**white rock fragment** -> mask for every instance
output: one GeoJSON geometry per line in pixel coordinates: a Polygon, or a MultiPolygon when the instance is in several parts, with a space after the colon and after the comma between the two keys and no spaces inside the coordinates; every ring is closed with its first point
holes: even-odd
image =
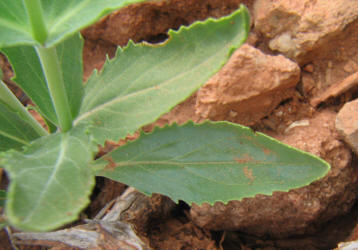
{"type": "Polygon", "coordinates": [[[309,126],[310,124],[309,120],[305,119],[303,120],[296,121],[292,123],[286,128],[284,132],[286,133],[290,131],[292,129],[296,127],[303,126],[309,126]]]}

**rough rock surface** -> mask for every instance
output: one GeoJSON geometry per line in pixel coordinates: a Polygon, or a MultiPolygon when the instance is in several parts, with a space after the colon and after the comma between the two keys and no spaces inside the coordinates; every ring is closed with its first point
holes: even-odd
{"type": "Polygon", "coordinates": [[[297,1],[291,0],[281,0],[275,1],[257,0],[254,5],[255,29],[270,40],[268,44],[271,49],[282,53],[289,57],[298,60],[301,64],[312,60],[319,54],[324,56],[323,48],[332,49],[331,41],[338,40],[337,36],[341,34],[343,30],[353,23],[354,21],[358,21],[358,5],[356,1],[348,0],[329,0],[331,1],[321,0],[314,1],[308,0],[297,1]],[[316,49],[320,53],[314,53],[316,49]]]}
{"type": "Polygon", "coordinates": [[[292,88],[298,83],[300,75],[300,70],[297,64],[282,56],[274,56],[266,55],[259,50],[247,44],[237,49],[225,66],[204,85],[198,92],[196,104],[196,113],[204,118],[208,118],[212,120],[227,120],[247,125],[250,125],[267,115],[282,101],[292,95],[292,88]]]}
{"type": "Polygon", "coordinates": [[[358,154],[358,99],[355,100],[347,103],[343,106],[343,107],[339,112],[336,119],[336,128],[339,133],[356,154],[358,154]]]}
{"type": "Polygon", "coordinates": [[[205,204],[201,206],[193,205],[191,215],[194,222],[203,228],[215,230],[238,230],[259,236],[268,235],[279,238],[295,235],[315,232],[323,223],[336,216],[348,212],[355,200],[357,188],[358,170],[351,165],[351,154],[349,148],[337,139],[338,135],[334,127],[336,113],[329,111],[323,111],[309,121],[309,125],[295,127],[289,130],[287,134],[276,137],[280,140],[293,146],[320,156],[331,164],[331,171],[322,179],[315,182],[308,186],[286,192],[275,192],[273,196],[259,195],[253,198],[247,198],[240,201],[232,201],[225,205],[221,203],[216,203],[212,206],[205,204]]]}

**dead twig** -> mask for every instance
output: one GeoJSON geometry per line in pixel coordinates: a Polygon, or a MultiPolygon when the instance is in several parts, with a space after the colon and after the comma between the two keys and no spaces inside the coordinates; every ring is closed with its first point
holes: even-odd
{"type": "Polygon", "coordinates": [[[120,220],[121,214],[129,208],[137,198],[138,192],[133,188],[128,188],[122,195],[113,201],[109,202],[95,217],[93,220],[85,220],[86,224],[63,230],[46,233],[13,233],[14,243],[19,244],[36,244],[40,245],[45,243],[52,246],[61,247],[65,245],[82,249],[113,249],[136,250],[146,250],[150,249],[136,234],[132,227],[129,223],[120,220]]]}

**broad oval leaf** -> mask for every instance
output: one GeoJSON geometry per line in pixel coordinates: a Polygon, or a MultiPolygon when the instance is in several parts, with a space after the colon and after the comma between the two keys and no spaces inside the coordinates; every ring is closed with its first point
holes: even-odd
{"type": "Polygon", "coordinates": [[[149,134],[144,134],[137,140],[120,147],[111,153],[96,161],[96,166],[106,166],[96,174],[133,186],[145,194],[160,193],[168,196],[175,201],[183,200],[189,204],[193,203],[201,204],[205,202],[212,204],[218,201],[226,202],[262,194],[271,195],[273,191],[285,191],[307,185],[316,180],[326,175],[330,168],[329,164],[315,156],[293,148],[263,134],[254,132],[249,128],[226,122],[208,122],[198,125],[191,123],[182,126],[174,125],[156,130],[149,134]]]}
{"type": "Polygon", "coordinates": [[[75,124],[85,124],[90,126],[90,130],[99,144],[103,144],[105,140],[117,140],[156,120],[161,115],[167,112],[174,106],[184,100],[204,83],[227,61],[231,53],[246,40],[249,27],[249,15],[246,7],[242,7],[230,15],[217,20],[210,18],[203,22],[197,22],[188,27],[182,27],[177,31],[169,30],[169,38],[165,43],[152,45],[148,44],[134,44],[130,42],[126,48],[118,50],[115,58],[106,63],[101,74],[93,74],[86,85],[84,98],[79,117],[75,120],[75,124]]]}
{"type": "Polygon", "coordinates": [[[32,126],[16,112],[15,112],[0,100],[0,152],[5,151],[11,149],[20,149],[24,146],[30,144],[30,142],[36,139],[40,136],[32,126]]]}
{"type": "MultiPolygon", "coordinates": [[[[114,10],[125,6],[129,4],[139,2],[144,0],[62,0],[58,1],[50,0],[41,0],[43,9],[45,22],[48,32],[48,36],[45,45],[49,47],[57,44],[87,26],[93,23],[100,18],[114,10]]],[[[0,48],[5,47],[21,45],[37,45],[38,43],[33,37],[30,25],[23,0],[0,0],[0,48]]]]}
{"type": "MultiPolygon", "coordinates": [[[[41,64],[35,49],[29,46],[19,46],[0,49],[8,58],[16,75],[13,79],[31,99],[37,106],[39,112],[47,119],[51,122],[57,125],[58,124],[55,111],[42,69],[41,64]]],[[[82,55],[83,41],[79,34],[76,34],[63,42],[57,45],[56,50],[62,73],[67,95],[73,119],[77,116],[82,101],[83,89],[83,84],[82,80],[83,74],[82,55]]]]}
{"type": "Polygon", "coordinates": [[[39,139],[35,141],[28,147],[23,152],[11,151],[6,152],[1,155],[0,163],[10,175],[10,184],[8,190],[5,211],[7,219],[11,225],[23,230],[40,231],[46,231],[54,229],[77,218],[79,213],[89,202],[89,196],[94,183],[94,175],[89,166],[93,156],[93,145],[87,137],[83,136],[78,136],[73,132],[69,133],[53,134],[39,139]]]}

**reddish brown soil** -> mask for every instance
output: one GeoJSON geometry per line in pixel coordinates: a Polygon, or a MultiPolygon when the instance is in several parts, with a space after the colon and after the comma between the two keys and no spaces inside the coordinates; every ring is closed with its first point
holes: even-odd
{"type": "MultiPolygon", "coordinates": [[[[191,220],[188,207],[184,204],[178,206],[170,205],[163,217],[163,208],[159,206],[154,198],[138,217],[146,219],[133,221],[138,231],[138,235],[148,240],[152,249],[295,249],[328,249],[336,247],[338,242],[357,239],[358,206],[353,207],[349,214],[337,218],[318,227],[315,233],[282,239],[253,236],[240,232],[211,231],[197,227],[191,220]]],[[[130,6],[92,26],[82,32],[85,39],[84,57],[85,80],[95,68],[100,69],[105,61],[106,53],[112,58],[118,45],[123,46],[131,39],[137,42],[143,41],[156,42],[165,40],[168,28],[176,29],[181,25],[187,25],[196,20],[202,20],[210,16],[217,17],[230,13],[242,2],[248,6],[251,12],[254,1],[226,0],[200,0],[196,1],[186,0],[173,0],[169,1],[156,1],[146,4],[130,6]]],[[[358,92],[354,91],[344,91],[320,104],[312,105],[311,100],[318,97],[334,83],[341,81],[356,70],[358,50],[357,42],[353,35],[348,37],[345,33],[339,36],[338,46],[339,50],[324,48],[321,55],[316,49],[317,58],[298,66],[302,69],[300,83],[292,90],[290,97],[282,102],[268,115],[253,123],[252,128],[280,138],[287,128],[292,122],[324,114],[328,110],[335,113],[341,108],[343,104],[357,96],[358,92]]],[[[85,216],[91,218],[103,207],[126,189],[124,185],[100,178],[98,178],[96,187],[92,196],[92,204],[84,211],[85,216]]],[[[195,112],[196,93],[194,95],[158,120],[156,125],[161,125],[175,121],[181,123],[191,119],[198,121],[202,120],[195,112]]],[[[10,80],[11,70],[4,57],[0,54],[0,65],[4,72],[4,80],[24,103],[28,103],[27,99],[23,94],[10,80]]],[[[253,26],[253,32],[250,36],[248,43],[268,54],[276,54],[268,48],[267,39],[260,34],[256,34],[253,26]]],[[[1,230],[0,237],[0,249],[11,249],[6,233],[1,230]]],[[[357,32],[358,20],[347,27],[348,33],[357,32]]],[[[109,145],[101,150],[102,153],[126,142],[123,141],[116,145],[109,145]]],[[[46,249],[41,247],[20,246],[19,249],[46,249]]],[[[51,249],[71,249],[60,245],[51,249]]],[[[328,148],[322,155],[326,154],[333,158],[328,148]]],[[[143,129],[150,130],[154,125],[148,125],[143,129]]],[[[354,155],[352,165],[358,162],[354,155]]],[[[298,144],[304,144],[308,141],[299,141],[298,144]]],[[[319,123],[315,129],[320,130],[319,123]]]]}

